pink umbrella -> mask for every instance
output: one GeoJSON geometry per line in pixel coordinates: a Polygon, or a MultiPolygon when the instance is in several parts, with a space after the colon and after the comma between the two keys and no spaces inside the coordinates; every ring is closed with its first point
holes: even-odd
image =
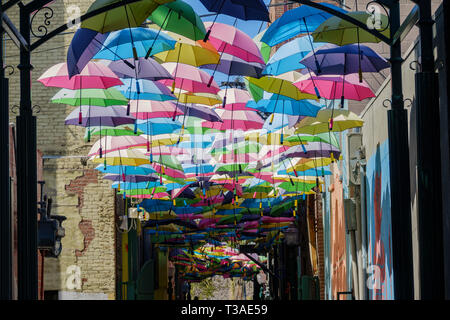
{"type": "Polygon", "coordinates": [[[147,140],[140,136],[105,136],[100,139],[96,141],[89,152],[88,156],[92,156],[99,155],[102,157],[102,153],[106,153],[119,150],[127,149],[132,147],[147,146],[147,140]],[[103,151],[102,145],[105,149],[103,151]]]}
{"type": "Polygon", "coordinates": [[[224,102],[222,105],[227,110],[235,110],[233,111],[242,110],[246,110],[257,111],[257,109],[250,108],[246,107],[247,101],[253,100],[248,91],[240,89],[230,88],[231,89],[227,89],[219,91],[218,94],[224,102]]]}
{"type": "Polygon", "coordinates": [[[201,125],[204,127],[221,130],[225,130],[230,129],[247,131],[253,129],[260,129],[263,127],[264,121],[256,112],[248,110],[240,110],[236,111],[232,110],[228,110],[220,108],[215,108],[216,113],[219,115],[223,122],[212,122],[206,121],[201,125]]]}
{"type": "MultiPolygon", "coordinates": [[[[185,179],[185,176],[183,172],[179,170],[173,169],[168,167],[164,167],[164,174],[171,177],[185,179]]],[[[162,173],[162,167],[160,164],[153,162],[152,165],[155,170],[159,173],[162,173]]]]}
{"type": "Polygon", "coordinates": [[[220,88],[210,75],[204,71],[196,67],[190,65],[179,63],[168,62],[161,65],[173,76],[176,80],[168,79],[158,81],[170,87],[174,88],[174,81],[175,83],[175,87],[185,91],[197,93],[200,92],[216,94],[219,92],[220,88]]]}
{"type": "MultiPolygon", "coordinates": [[[[176,107],[174,103],[170,101],[141,100],[130,100],[129,105],[129,111],[132,115],[138,119],[142,120],[154,118],[167,118],[172,117],[175,113],[175,116],[182,115],[184,114],[183,111],[176,107]]],[[[121,107],[128,108],[126,105],[121,107]]]]}
{"type": "Polygon", "coordinates": [[[259,49],[253,40],[248,35],[234,27],[226,24],[215,22],[214,24],[211,22],[205,22],[204,24],[207,31],[211,30],[209,38],[211,43],[216,49],[219,52],[224,52],[249,62],[255,62],[265,64],[265,63],[259,49]]]}
{"type": "Polygon", "coordinates": [[[81,73],[69,78],[67,63],[60,63],[53,66],[46,71],[44,73],[38,80],[46,86],[51,87],[59,87],[73,90],[93,88],[102,89],[106,89],[110,87],[123,84],[122,82],[114,72],[106,66],[102,64],[98,64],[94,62],[89,62],[82,71],[81,73]]]}
{"type": "Polygon", "coordinates": [[[308,76],[305,80],[301,80],[293,83],[299,90],[306,93],[315,94],[314,86],[319,90],[320,96],[330,100],[341,99],[341,104],[343,103],[343,99],[347,99],[359,101],[376,96],[365,81],[360,84],[358,74],[350,74],[348,75],[338,75],[308,76]]]}
{"type": "Polygon", "coordinates": [[[172,155],[177,156],[175,155],[185,154],[187,151],[185,149],[172,146],[160,145],[161,146],[153,147],[147,150],[146,155],[151,155],[149,154],[158,155],[172,155]]]}

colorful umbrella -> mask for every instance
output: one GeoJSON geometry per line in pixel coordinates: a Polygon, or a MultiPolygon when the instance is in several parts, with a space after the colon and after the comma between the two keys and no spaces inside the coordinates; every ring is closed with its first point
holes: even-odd
{"type": "Polygon", "coordinates": [[[176,98],[170,91],[167,87],[160,83],[155,81],[139,79],[138,80],[127,78],[123,80],[123,85],[116,87],[122,94],[126,96],[131,100],[141,100],[139,99],[148,100],[154,100],[161,101],[172,100],[176,100],[176,98]]]}
{"type": "Polygon", "coordinates": [[[59,91],[52,97],[51,102],[56,103],[66,104],[74,106],[86,105],[89,106],[103,106],[126,105],[128,101],[116,88],[112,87],[107,89],[88,89],[72,90],[63,88],[59,91]]]}
{"type": "Polygon", "coordinates": [[[326,132],[330,131],[337,132],[343,131],[348,129],[362,126],[364,122],[362,119],[352,112],[345,110],[321,110],[315,118],[307,117],[305,118],[298,123],[296,133],[312,134],[312,135],[326,132]]]}
{"type": "Polygon", "coordinates": [[[111,126],[113,127],[125,124],[134,124],[135,120],[134,118],[126,115],[126,110],[121,106],[112,106],[107,108],[96,106],[84,106],[83,111],[81,111],[81,106],[75,109],[66,117],[65,122],[66,125],[77,125],[85,127],[96,126],[111,126]],[[82,123],[79,123],[79,112],[82,112],[82,123]]]}
{"type": "Polygon", "coordinates": [[[105,60],[101,61],[110,68],[118,77],[123,78],[134,78],[154,81],[158,80],[167,79],[172,79],[172,77],[168,71],[157,62],[151,58],[145,59],[140,57],[138,60],[134,60],[134,58],[130,58],[125,60],[114,60],[116,61],[105,60]],[[134,66],[130,69],[129,65],[134,66]]]}
{"type": "Polygon", "coordinates": [[[144,120],[154,118],[169,118],[173,116],[183,115],[183,110],[177,107],[173,102],[169,101],[142,100],[130,100],[129,107],[130,105],[129,112],[137,119],[144,120]]]}

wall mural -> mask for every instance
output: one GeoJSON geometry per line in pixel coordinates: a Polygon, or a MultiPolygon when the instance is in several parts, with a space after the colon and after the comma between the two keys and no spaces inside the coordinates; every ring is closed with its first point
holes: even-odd
{"type": "Polygon", "coordinates": [[[367,285],[369,289],[369,297],[374,300],[389,300],[394,298],[391,244],[391,222],[389,177],[389,155],[388,140],[383,143],[378,145],[375,154],[367,161],[366,176],[366,190],[368,241],[368,266],[367,270],[368,274],[367,285]]]}

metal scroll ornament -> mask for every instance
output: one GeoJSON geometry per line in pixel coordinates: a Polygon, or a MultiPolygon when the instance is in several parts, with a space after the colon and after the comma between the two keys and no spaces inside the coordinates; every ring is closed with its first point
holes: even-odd
{"type": "Polygon", "coordinates": [[[45,36],[49,33],[47,32],[49,31],[47,27],[51,24],[51,20],[54,14],[54,10],[49,7],[46,6],[41,8],[34,12],[31,18],[30,23],[30,30],[32,34],[36,37],[40,38],[45,36]],[[43,15],[43,22],[36,27],[34,27],[34,20],[41,12],[43,15]]]}

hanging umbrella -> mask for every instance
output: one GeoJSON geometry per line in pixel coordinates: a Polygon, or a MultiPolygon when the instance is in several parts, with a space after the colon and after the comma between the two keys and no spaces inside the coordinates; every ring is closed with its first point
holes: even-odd
{"type": "Polygon", "coordinates": [[[219,62],[219,55],[215,49],[210,43],[203,43],[201,40],[197,41],[188,40],[178,37],[179,41],[178,41],[173,49],[166,51],[154,54],[154,59],[161,63],[168,62],[173,62],[186,64],[194,66],[199,66],[207,64],[215,64],[219,62]]]}
{"type": "Polygon", "coordinates": [[[261,54],[258,48],[251,38],[248,35],[234,27],[226,24],[218,23],[213,24],[210,22],[205,22],[205,26],[210,34],[210,42],[218,52],[226,53],[241,59],[247,62],[254,62],[262,64],[265,64],[261,54]]]}
{"type": "Polygon", "coordinates": [[[103,106],[126,105],[128,101],[116,88],[112,87],[107,89],[88,89],[72,90],[63,88],[59,91],[52,97],[51,102],[58,103],[75,106],[85,105],[94,106],[103,106]]]}
{"type": "Polygon", "coordinates": [[[79,28],[75,33],[71,41],[67,54],[67,61],[68,73],[70,78],[77,74],[79,74],[94,56],[102,47],[104,42],[109,34],[109,33],[103,34],[93,30],[83,28],[79,28]]]}
{"type": "Polygon", "coordinates": [[[360,78],[362,82],[362,72],[378,72],[389,67],[390,65],[387,60],[368,47],[363,45],[359,45],[351,44],[339,47],[332,44],[328,44],[319,48],[316,52],[315,55],[309,54],[300,61],[302,63],[317,74],[323,75],[330,74],[346,75],[356,73],[360,74],[360,78]]]}
{"type": "Polygon", "coordinates": [[[103,150],[103,153],[107,153],[119,150],[126,150],[131,148],[142,147],[147,145],[147,140],[142,136],[105,136],[100,139],[94,143],[89,152],[87,156],[101,155],[103,150]]]}
{"type": "Polygon", "coordinates": [[[268,30],[266,29],[257,34],[253,39],[253,40],[258,47],[265,62],[266,64],[270,58],[271,52],[271,47],[269,46],[265,43],[261,41],[261,39],[266,31],[268,30]]]}
{"type": "Polygon", "coordinates": [[[191,117],[195,117],[206,120],[212,122],[218,122],[222,121],[219,115],[211,108],[204,106],[196,104],[182,105],[184,104],[178,104],[178,108],[187,116],[191,117]]]}
{"type": "Polygon", "coordinates": [[[179,63],[165,63],[161,65],[176,79],[174,80],[161,80],[160,82],[167,86],[174,88],[178,88],[186,91],[198,93],[199,92],[203,92],[215,94],[219,92],[220,88],[214,80],[208,73],[193,66],[185,64],[179,63]]]}
{"type": "Polygon", "coordinates": [[[103,179],[109,180],[117,182],[120,181],[127,182],[131,184],[151,181],[155,181],[159,178],[157,176],[153,174],[145,175],[125,175],[125,181],[122,180],[124,180],[124,176],[117,174],[108,174],[103,177],[103,179]]]}
{"type": "Polygon", "coordinates": [[[297,128],[296,133],[312,134],[312,135],[326,132],[330,131],[337,132],[343,131],[348,129],[362,126],[364,122],[362,119],[352,112],[345,110],[321,110],[314,118],[310,117],[306,117],[297,124],[297,128]]]}
{"type": "Polygon", "coordinates": [[[300,145],[291,147],[287,150],[282,153],[280,159],[282,160],[286,158],[318,158],[322,157],[326,158],[330,156],[332,152],[337,158],[341,153],[339,149],[329,144],[320,142],[311,142],[306,145],[300,145]]]}
{"type": "Polygon", "coordinates": [[[251,83],[259,87],[265,91],[290,98],[295,100],[310,99],[315,99],[315,96],[311,94],[301,92],[300,90],[289,81],[281,79],[274,77],[264,76],[263,78],[257,79],[251,77],[247,77],[247,80],[251,83]]]}
{"type": "Polygon", "coordinates": [[[174,114],[178,116],[183,114],[183,110],[177,107],[173,102],[169,101],[142,100],[130,100],[130,107],[129,112],[137,119],[144,120],[154,118],[168,118],[173,116],[174,114]]]}
{"type": "MultiPolygon", "coordinates": [[[[155,30],[148,28],[137,27],[139,28],[133,28],[111,32],[103,43],[103,47],[94,57],[94,59],[119,60],[131,58],[136,60],[140,57],[145,57],[150,47],[152,47],[153,54],[173,49],[175,45],[176,41],[166,34],[160,34],[159,36],[155,30]]],[[[145,0],[149,2],[153,0],[145,0]]]]}
{"type": "Polygon", "coordinates": [[[57,87],[75,90],[76,89],[86,89],[90,88],[103,89],[122,84],[122,81],[107,67],[101,64],[98,64],[94,62],[89,62],[81,72],[81,73],[71,78],[69,78],[67,63],[60,63],[55,65],[50,68],[37,80],[48,87],[57,87]]]}
{"type": "Polygon", "coordinates": [[[270,21],[269,16],[268,8],[262,0],[233,0],[229,1],[225,0],[200,0],[205,7],[211,12],[215,12],[219,14],[223,14],[227,15],[243,20],[247,20],[270,21]]]}
{"type": "Polygon", "coordinates": [[[183,104],[202,104],[212,106],[216,105],[222,102],[222,100],[219,95],[215,94],[205,93],[200,92],[200,93],[187,92],[185,93],[179,93],[175,92],[175,96],[177,97],[179,102],[183,104]]]}
{"type": "Polygon", "coordinates": [[[195,12],[192,7],[183,1],[179,0],[174,1],[160,6],[149,16],[150,20],[162,28],[184,36],[193,40],[200,40],[204,38],[206,34],[205,28],[201,19],[195,12]]]}
{"type": "Polygon", "coordinates": [[[87,141],[90,135],[91,136],[97,135],[104,136],[115,136],[130,135],[135,136],[136,134],[139,135],[143,134],[144,132],[140,130],[139,129],[135,135],[133,128],[133,127],[127,124],[123,125],[111,126],[104,126],[102,123],[102,126],[92,126],[91,125],[89,129],[86,129],[85,136],[85,140],[87,141]]]}
{"type": "Polygon", "coordinates": [[[98,151],[89,159],[94,163],[103,163],[103,166],[139,166],[147,164],[151,164],[148,158],[140,149],[124,149],[108,152],[108,154],[103,156],[98,151]]]}
{"type": "MultiPolygon", "coordinates": [[[[312,32],[323,22],[332,16],[332,15],[324,11],[304,5],[284,12],[282,16],[271,23],[261,39],[261,41],[272,47],[291,38],[293,38],[301,34],[312,32]]],[[[346,11],[336,6],[326,3],[321,3],[321,4],[343,13],[346,13],[346,11]]]]}
{"type": "Polygon", "coordinates": [[[140,79],[136,80],[130,78],[122,79],[124,84],[116,87],[122,94],[133,100],[154,100],[161,101],[172,100],[176,100],[176,98],[170,91],[167,87],[160,83],[155,81],[146,80],[140,79]]]}
{"type": "Polygon", "coordinates": [[[104,166],[103,164],[99,164],[95,169],[104,173],[116,174],[120,175],[125,174],[126,176],[129,175],[149,175],[156,172],[152,166],[148,164],[147,165],[133,166],[121,165],[113,166],[104,166]]]}
{"type": "MultiPolygon", "coordinates": [[[[268,133],[276,132],[277,131],[285,127],[289,127],[290,128],[303,118],[303,116],[291,115],[279,113],[276,113],[273,118],[274,119],[267,118],[262,128],[264,130],[268,133]]],[[[283,138],[284,140],[284,135],[283,138]]]]}
{"type": "MultiPolygon", "coordinates": [[[[133,3],[122,5],[87,19],[82,22],[81,27],[91,29],[103,33],[128,28],[140,26],[147,18],[159,5],[174,1],[172,0],[144,0],[133,3]]],[[[121,2],[118,0],[96,0],[89,8],[86,13],[94,12],[97,10],[115,3],[121,2]]]]}
{"type": "Polygon", "coordinates": [[[226,95],[226,101],[223,105],[224,108],[228,110],[248,110],[247,105],[248,101],[250,101],[251,97],[248,91],[240,89],[232,88],[228,88],[225,90],[218,91],[218,95],[224,100],[226,95]]]}
{"type": "MultiPolygon", "coordinates": [[[[333,16],[325,21],[313,32],[312,36],[316,42],[323,42],[332,43],[341,46],[354,43],[379,43],[381,40],[370,33],[345,20],[335,16],[333,16]]],[[[374,24],[374,29],[380,32],[385,36],[389,38],[390,36],[390,32],[388,18],[386,15],[380,14],[377,16],[380,21],[378,28],[376,24],[374,24]]],[[[355,12],[349,12],[347,15],[365,24],[374,19],[373,15],[363,11],[359,11],[355,12]]]]}
{"type": "Polygon", "coordinates": [[[154,81],[158,80],[167,79],[172,79],[172,77],[168,71],[152,58],[145,59],[140,57],[138,60],[134,60],[134,58],[129,58],[125,60],[114,60],[116,61],[105,60],[101,61],[110,68],[118,77],[123,78],[134,78],[154,81]],[[134,66],[130,69],[129,65],[134,66]]]}
{"type": "Polygon", "coordinates": [[[202,123],[202,127],[215,128],[213,129],[224,130],[231,129],[238,130],[242,130],[246,131],[252,129],[261,129],[263,125],[264,121],[256,112],[248,110],[249,111],[240,110],[236,111],[232,111],[220,108],[216,108],[215,111],[219,115],[223,122],[206,122],[202,123]]]}
{"type": "Polygon", "coordinates": [[[314,117],[321,108],[321,104],[314,100],[302,99],[304,100],[295,100],[282,97],[277,100],[274,94],[275,98],[267,99],[263,99],[256,102],[252,100],[247,103],[247,107],[256,109],[263,112],[276,113],[288,115],[299,116],[309,116],[314,117]]]}
{"type": "MultiPolygon", "coordinates": [[[[136,119],[137,129],[142,131],[146,134],[150,136],[155,136],[165,134],[169,134],[173,133],[178,130],[181,129],[182,125],[179,121],[174,121],[170,118],[151,118],[143,120],[136,119]]],[[[175,141],[175,144],[177,140],[174,137],[175,141]]]]}
{"type": "Polygon", "coordinates": [[[310,55],[315,54],[310,50],[320,47],[324,43],[313,43],[311,48],[311,44],[313,40],[311,36],[307,35],[293,40],[281,46],[272,56],[267,63],[265,68],[262,74],[273,75],[279,75],[287,72],[292,71],[299,69],[305,68],[305,65],[300,62],[304,57],[310,53],[310,55]]]}
{"type": "Polygon", "coordinates": [[[217,70],[218,71],[226,75],[231,76],[233,75],[238,76],[248,76],[258,78],[262,76],[262,72],[266,66],[260,63],[254,62],[248,62],[244,60],[229,54],[222,53],[219,63],[215,64],[210,64],[202,65],[201,68],[213,70],[213,76],[217,70]]]}
{"type": "Polygon", "coordinates": [[[327,99],[332,100],[341,98],[341,108],[343,105],[343,99],[347,99],[360,101],[368,98],[375,97],[375,95],[366,82],[359,83],[359,78],[357,74],[350,74],[345,76],[339,75],[305,76],[305,80],[301,80],[292,84],[303,92],[313,94],[317,88],[321,96],[327,99]]]}
{"type": "Polygon", "coordinates": [[[84,106],[83,112],[80,107],[75,109],[66,117],[65,122],[66,125],[77,125],[85,127],[96,126],[110,126],[114,127],[119,125],[128,124],[132,124],[136,121],[134,118],[126,115],[126,112],[122,106],[112,106],[107,108],[96,106],[84,106]],[[82,112],[82,123],[79,123],[79,112],[82,112]]]}

